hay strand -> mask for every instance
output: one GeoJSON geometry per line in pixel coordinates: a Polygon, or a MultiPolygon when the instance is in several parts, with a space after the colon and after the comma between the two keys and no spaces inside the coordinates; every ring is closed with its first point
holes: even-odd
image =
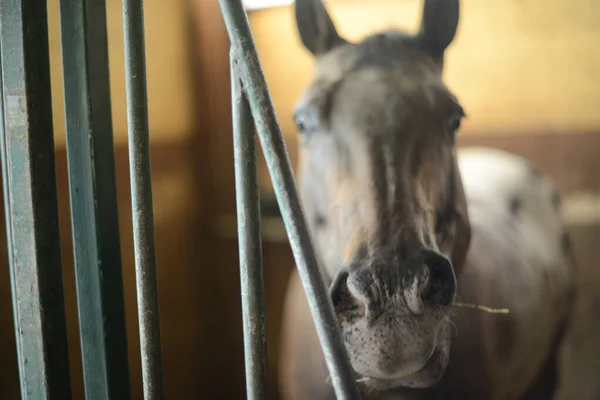
{"type": "Polygon", "coordinates": [[[453,306],[477,309],[483,311],[493,314],[506,314],[510,313],[510,310],[506,308],[496,309],[480,305],[459,302],[455,302],[454,301],[453,306]]]}

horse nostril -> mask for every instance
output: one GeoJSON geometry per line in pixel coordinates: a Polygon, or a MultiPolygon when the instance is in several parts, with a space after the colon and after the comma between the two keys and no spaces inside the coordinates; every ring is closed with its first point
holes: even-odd
{"type": "Polygon", "coordinates": [[[348,272],[342,269],[338,274],[333,281],[330,288],[330,296],[332,301],[335,308],[337,308],[337,305],[343,303],[346,299],[349,294],[347,287],[348,272]]]}
{"type": "Polygon", "coordinates": [[[424,263],[426,280],[423,279],[424,283],[420,286],[422,298],[424,302],[447,306],[452,304],[456,288],[456,280],[451,263],[447,258],[440,254],[435,252],[431,252],[426,257],[424,263]]]}
{"type": "Polygon", "coordinates": [[[335,310],[337,314],[351,320],[365,316],[365,303],[351,293],[351,291],[348,285],[348,281],[349,273],[345,270],[341,270],[334,280],[330,288],[330,296],[335,310]]]}

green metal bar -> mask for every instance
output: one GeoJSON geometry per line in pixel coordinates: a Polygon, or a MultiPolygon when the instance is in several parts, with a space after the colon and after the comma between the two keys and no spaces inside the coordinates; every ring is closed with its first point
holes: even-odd
{"type": "Polygon", "coordinates": [[[360,395],[354,380],[354,374],[338,326],[331,301],[321,275],[301,205],[287,150],[277,119],[245,11],[240,0],[219,0],[221,9],[232,46],[239,62],[237,70],[248,98],[276,195],[281,211],[301,280],[304,287],[336,395],[338,399],[359,399],[360,395]]]}
{"type": "Polygon", "coordinates": [[[2,119],[3,133],[1,142],[3,175],[6,195],[5,206],[17,346],[22,398],[28,400],[56,399],[67,400],[71,398],[71,391],[61,263],[51,101],[47,15],[46,6],[35,0],[3,0],[0,4],[0,45],[2,92],[2,119]]]}
{"type": "Polygon", "coordinates": [[[144,24],[143,0],[123,0],[123,11],[127,100],[131,191],[132,199],[138,312],[139,320],[144,398],[148,400],[164,399],[163,377],[156,264],[151,176],[151,167],[146,84],[144,24]]]}
{"type": "Polygon", "coordinates": [[[266,340],[264,306],[263,268],[261,244],[259,191],[256,142],[254,123],[247,98],[243,92],[236,68],[238,62],[232,50],[230,55],[231,69],[231,78],[235,177],[241,289],[243,321],[247,398],[251,400],[267,399],[266,340]]]}
{"type": "Polygon", "coordinates": [[[111,109],[105,0],[60,0],[60,11],[67,137],[67,146],[73,239],[85,392],[87,400],[130,399],[130,390],[120,244],[111,109]]]}

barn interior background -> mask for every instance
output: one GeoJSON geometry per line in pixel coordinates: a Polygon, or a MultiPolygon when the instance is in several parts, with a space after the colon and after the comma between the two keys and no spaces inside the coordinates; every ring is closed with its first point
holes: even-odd
{"type": "MultiPolygon", "coordinates": [[[[160,303],[166,396],[171,399],[213,398],[217,393],[229,399],[245,398],[243,350],[235,212],[228,41],[217,0],[145,0],[148,93],[160,303]]],[[[581,297],[571,338],[573,346],[583,348],[590,358],[581,362],[581,373],[595,374],[600,368],[600,346],[582,339],[584,333],[600,330],[600,271],[595,266],[595,251],[600,245],[600,114],[597,110],[600,103],[600,53],[596,51],[600,34],[600,3],[594,0],[462,0],[461,19],[456,40],[448,51],[445,79],[464,104],[469,117],[463,124],[459,145],[493,145],[527,157],[553,178],[564,195],[565,211],[581,273],[581,297]]],[[[297,39],[291,6],[284,1],[273,1],[284,5],[249,10],[250,22],[293,165],[296,161],[296,133],[292,117],[293,104],[311,77],[312,61],[297,39]]],[[[121,1],[107,0],[108,34],[119,209],[130,366],[134,399],[142,399],[132,240],[125,103],[121,1]]],[[[75,399],[83,399],[68,192],[58,0],[48,0],[54,118],[61,235],[70,354],[75,399]]],[[[263,250],[264,254],[269,377],[271,398],[278,399],[276,381],[280,318],[285,285],[294,261],[277,210],[269,196],[271,190],[267,169],[260,159],[260,177],[264,192],[263,250]]],[[[350,40],[389,26],[416,29],[423,0],[330,0],[327,4],[342,34],[350,40]]],[[[5,231],[2,227],[0,235],[0,399],[19,399],[19,392],[5,231]]]]}

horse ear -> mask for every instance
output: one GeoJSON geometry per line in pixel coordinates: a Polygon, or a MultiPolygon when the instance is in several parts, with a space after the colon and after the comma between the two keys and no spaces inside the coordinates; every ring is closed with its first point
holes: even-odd
{"type": "Polygon", "coordinates": [[[347,43],[347,41],[340,37],[331,18],[327,12],[321,0],[295,0],[295,15],[297,27],[301,40],[305,47],[314,55],[320,55],[342,44],[347,43]]]}
{"type": "Polygon", "coordinates": [[[437,60],[442,59],[445,50],[453,40],[457,29],[459,17],[459,0],[424,0],[423,14],[421,24],[417,38],[422,48],[437,60]]]}

